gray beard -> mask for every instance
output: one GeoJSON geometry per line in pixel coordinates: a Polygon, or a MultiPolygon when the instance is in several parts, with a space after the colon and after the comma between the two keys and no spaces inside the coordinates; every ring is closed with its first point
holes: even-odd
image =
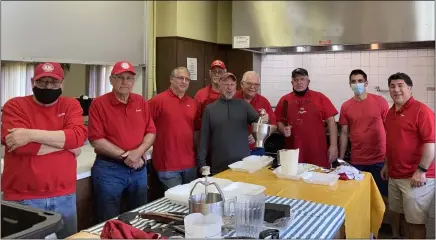
{"type": "Polygon", "coordinates": [[[226,99],[232,99],[235,93],[225,93],[223,94],[226,99]]]}

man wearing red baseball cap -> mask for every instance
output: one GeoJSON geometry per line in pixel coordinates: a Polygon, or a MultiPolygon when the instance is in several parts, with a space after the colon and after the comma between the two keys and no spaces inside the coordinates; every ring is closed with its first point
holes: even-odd
{"type": "Polygon", "coordinates": [[[148,102],[140,95],[131,92],[135,81],[135,70],[131,63],[124,61],[116,63],[113,67],[110,78],[110,82],[113,87],[112,91],[94,99],[90,107],[88,124],[89,134],[89,140],[97,155],[96,160],[91,170],[97,209],[97,218],[100,223],[120,214],[120,203],[123,192],[127,193],[129,210],[136,208],[147,203],[147,192],[148,194],[146,163],[144,155],[154,142],[156,129],[150,113],[148,102]]]}
{"type": "Polygon", "coordinates": [[[2,176],[2,189],[4,196],[4,200],[13,201],[39,209],[56,212],[62,215],[63,226],[56,234],[58,238],[65,238],[77,232],[76,195],[76,186],[77,166],[76,157],[80,152],[80,147],[84,145],[87,135],[87,130],[84,124],[82,115],[83,111],[78,101],[73,98],[61,97],[64,77],[64,71],[59,63],[49,62],[36,65],[32,81],[33,95],[13,98],[6,102],[3,108],[1,131],[1,143],[6,146],[4,160],[4,168],[2,176]]]}
{"type": "Polygon", "coordinates": [[[227,72],[226,66],[223,61],[219,60],[214,60],[211,64],[209,72],[210,81],[209,85],[197,91],[193,99],[197,102],[199,111],[199,115],[201,118],[202,113],[207,105],[213,102],[218,99],[220,95],[219,90],[219,82],[220,78],[223,74],[227,72]]]}

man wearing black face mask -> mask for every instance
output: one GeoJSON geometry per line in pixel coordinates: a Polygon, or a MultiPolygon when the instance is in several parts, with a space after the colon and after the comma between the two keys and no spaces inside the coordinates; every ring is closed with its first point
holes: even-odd
{"type": "Polygon", "coordinates": [[[87,137],[87,130],[83,123],[82,110],[78,101],[73,98],[61,97],[64,72],[59,63],[41,63],[36,66],[32,82],[34,95],[13,98],[6,102],[3,108],[1,132],[1,143],[6,146],[4,160],[4,169],[1,182],[4,200],[13,201],[39,209],[57,212],[62,216],[63,226],[56,234],[58,238],[65,238],[77,232],[76,201],[76,172],[77,166],[76,157],[80,152],[80,147],[84,145],[87,137]]]}
{"type": "Polygon", "coordinates": [[[337,126],[334,117],[338,112],[329,99],[323,94],[309,89],[308,86],[310,82],[308,71],[302,68],[297,68],[292,73],[292,81],[293,91],[280,99],[275,110],[275,113],[277,121],[278,129],[285,137],[285,149],[299,149],[299,162],[314,164],[321,167],[330,168],[332,162],[336,160],[338,156],[337,137],[338,139],[337,126]],[[327,150],[327,144],[324,125],[325,120],[327,122],[330,141],[330,145],[327,150]]]}

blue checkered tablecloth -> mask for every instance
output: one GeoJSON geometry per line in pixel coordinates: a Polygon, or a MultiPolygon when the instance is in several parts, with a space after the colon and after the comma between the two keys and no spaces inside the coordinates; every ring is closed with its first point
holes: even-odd
{"type": "MultiPolygon", "coordinates": [[[[271,203],[290,205],[294,216],[294,218],[288,229],[282,232],[280,237],[281,239],[285,238],[292,239],[296,238],[303,239],[332,239],[339,230],[344,222],[345,217],[345,213],[343,208],[336,206],[321,204],[308,201],[285,198],[274,196],[268,196],[266,202],[271,203]]],[[[183,212],[188,213],[188,209],[187,207],[171,203],[169,199],[165,198],[161,198],[134,210],[136,212],[183,212]]],[[[142,219],[138,217],[130,222],[136,228],[143,229],[146,225],[151,224],[153,229],[154,228],[160,227],[165,224],[157,223],[152,220],[142,219]]],[[[102,223],[83,231],[95,234],[100,235],[104,225],[104,223],[102,223]]],[[[228,235],[232,236],[234,232],[228,235]]]]}

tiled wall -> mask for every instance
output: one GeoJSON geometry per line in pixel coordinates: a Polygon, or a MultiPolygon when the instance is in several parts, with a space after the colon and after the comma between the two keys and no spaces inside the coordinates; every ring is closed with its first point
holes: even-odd
{"type": "Polygon", "coordinates": [[[434,49],[408,50],[397,50],[361,51],[330,53],[283,54],[277,55],[263,55],[261,62],[261,94],[268,98],[274,107],[280,98],[292,90],[291,82],[291,73],[293,69],[300,67],[307,69],[311,80],[309,88],[324,93],[333,103],[338,110],[338,112],[343,102],[350,98],[353,94],[348,84],[348,80],[351,70],[360,68],[367,73],[369,82],[368,91],[385,97],[391,106],[392,102],[388,92],[377,92],[374,87],[378,86],[383,90],[388,90],[387,80],[390,75],[399,71],[407,73],[412,79],[414,84],[413,91],[413,96],[417,99],[424,102],[434,109],[434,90],[428,90],[427,87],[435,87],[435,53],[434,49]]]}

